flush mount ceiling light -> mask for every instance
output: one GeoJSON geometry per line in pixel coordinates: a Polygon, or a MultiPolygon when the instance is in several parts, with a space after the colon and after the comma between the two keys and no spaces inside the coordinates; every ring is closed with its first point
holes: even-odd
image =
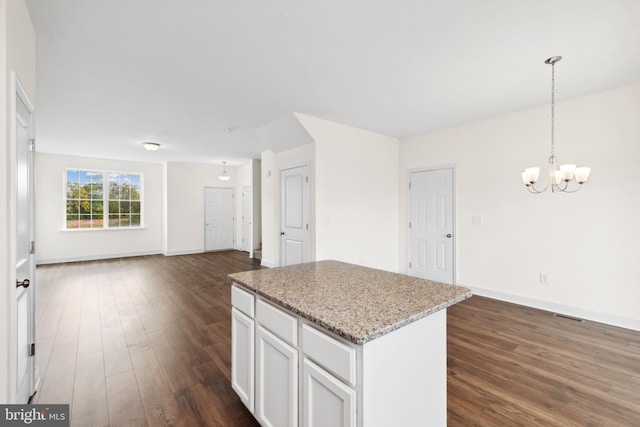
{"type": "Polygon", "coordinates": [[[156,151],[160,148],[160,144],[159,143],[151,142],[144,142],[143,144],[144,148],[148,151],[156,151]]]}
{"type": "Polygon", "coordinates": [[[225,181],[229,180],[231,178],[227,171],[226,170],[226,163],[228,162],[222,162],[223,164],[223,170],[222,174],[218,177],[220,180],[225,181]]]}
{"type": "Polygon", "coordinates": [[[534,194],[540,194],[550,187],[553,192],[565,192],[569,193],[578,191],[583,183],[587,182],[590,172],[590,167],[577,167],[576,164],[568,164],[558,165],[555,153],[554,139],[555,111],[555,64],[561,60],[562,56],[554,56],[544,61],[552,66],[551,91],[551,148],[550,155],[548,159],[549,166],[548,181],[544,188],[536,188],[535,185],[539,177],[540,171],[540,167],[530,167],[525,169],[522,173],[522,179],[528,190],[534,194]],[[574,180],[579,184],[577,187],[569,188],[569,183],[574,180]]]}

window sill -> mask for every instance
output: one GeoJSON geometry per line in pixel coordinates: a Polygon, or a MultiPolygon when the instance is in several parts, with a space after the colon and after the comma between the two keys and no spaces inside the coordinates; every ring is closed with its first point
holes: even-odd
{"type": "Polygon", "coordinates": [[[65,232],[88,232],[95,231],[99,232],[110,231],[130,231],[145,230],[149,228],[145,227],[117,228],[113,227],[111,228],[83,228],[71,229],[63,228],[58,231],[65,232]]]}

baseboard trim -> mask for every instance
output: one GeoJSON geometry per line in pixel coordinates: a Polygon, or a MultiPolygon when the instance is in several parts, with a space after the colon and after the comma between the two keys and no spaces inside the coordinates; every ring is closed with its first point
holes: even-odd
{"type": "Polygon", "coordinates": [[[42,259],[36,260],[36,265],[40,265],[64,263],[86,261],[132,257],[152,255],[160,255],[164,253],[160,251],[143,251],[141,252],[126,253],[110,254],[100,254],[94,255],[78,256],[58,258],[42,259]]]}
{"type": "Polygon", "coordinates": [[[261,266],[269,268],[274,268],[278,266],[274,263],[269,261],[263,260],[261,260],[261,266]]]}
{"type": "Polygon", "coordinates": [[[580,319],[583,319],[628,329],[636,331],[640,331],[640,319],[631,318],[570,306],[521,296],[492,290],[465,285],[460,285],[471,289],[473,294],[526,306],[580,319]]]}
{"type": "Polygon", "coordinates": [[[204,253],[205,251],[201,249],[193,249],[195,250],[175,251],[164,252],[162,253],[166,256],[171,256],[188,255],[204,253]]]}

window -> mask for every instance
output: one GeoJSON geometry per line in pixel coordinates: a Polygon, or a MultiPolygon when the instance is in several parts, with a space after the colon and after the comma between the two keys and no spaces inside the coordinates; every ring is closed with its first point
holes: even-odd
{"type": "Polygon", "coordinates": [[[66,214],[65,229],[126,228],[137,228],[142,226],[142,174],[84,170],[66,169],[66,214]]]}

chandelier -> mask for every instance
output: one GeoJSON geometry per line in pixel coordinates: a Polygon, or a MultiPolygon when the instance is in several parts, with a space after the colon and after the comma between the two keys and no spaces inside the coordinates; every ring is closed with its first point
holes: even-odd
{"type": "Polygon", "coordinates": [[[227,163],[226,161],[221,163],[223,163],[223,170],[222,174],[218,177],[220,180],[225,181],[229,180],[231,178],[227,171],[226,170],[226,163],[227,163]]]}
{"type": "Polygon", "coordinates": [[[540,173],[540,167],[528,167],[522,173],[522,178],[523,182],[529,191],[534,194],[539,194],[545,191],[550,187],[552,192],[565,192],[569,193],[578,191],[583,183],[587,182],[590,172],[590,167],[579,167],[575,164],[568,164],[558,165],[557,159],[555,155],[554,127],[555,123],[555,64],[561,60],[562,56],[554,56],[544,61],[552,66],[551,91],[551,149],[548,161],[549,165],[548,178],[546,185],[542,188],[538,188],[534,185],[537,183],[540,173]],[[579,186],[570,186],[570,182],[575,181],[579,186]]]}

